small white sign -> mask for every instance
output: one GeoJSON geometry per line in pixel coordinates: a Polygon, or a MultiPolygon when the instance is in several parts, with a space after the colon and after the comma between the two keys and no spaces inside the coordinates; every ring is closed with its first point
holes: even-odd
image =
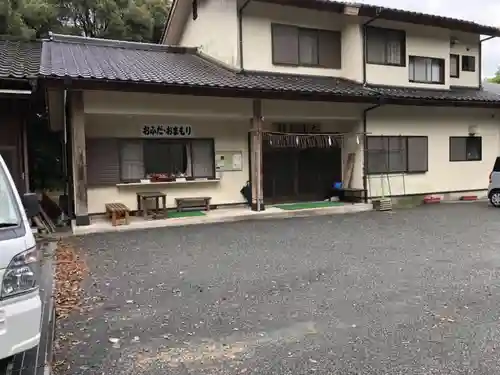
{"type": "Polygon", "coordinates": [[[241,153],[235,153],[232,158],[232,169],[235,170],[241,170],[242,168],[242,157],[241,153]]]}
{"type": "Polygon", "coordinates": [[[148,138],[176,138],[191,137],[193,136],[192,127],[189,125],[143,125],[141,129],[141,136],[148,138]]]}

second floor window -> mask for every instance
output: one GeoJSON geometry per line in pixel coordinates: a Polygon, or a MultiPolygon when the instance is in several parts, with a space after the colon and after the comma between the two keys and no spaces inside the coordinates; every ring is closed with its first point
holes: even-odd
{"type": "Polygon", "coordinates": [[[469,56],[463,55],[462,58],[462,71],[473,72],[475,72],[475,56],[469,56]]]}
{"type": "Polygon", "coordinates": [[[404,31],[400,30],[395,30],[373,27],[367,27],[366,34],[367,63],[374,64],[401,66],[406,66],[406,36],[404,31]]]}
{"type": "Polygon", "coordinates": [[[288,25],[272,24],[272,56],[273,64],[280,65],[306,66],[336,69],[341,69],[341,32],[303,28],[288,25]]]}
{"type": "Polygon", "coordinates": [[[450,77],[457,78],[459,78],[459,55],[455,54],[451,54],[450,57],[450,77]]]}
{"type": "Polygon", "coordinates": [[[409,61],[409,82],[425,83],[429,83],[444,84],[444,59],[431,58],[427,57],[422,57],[410,56],[409,61]]]}

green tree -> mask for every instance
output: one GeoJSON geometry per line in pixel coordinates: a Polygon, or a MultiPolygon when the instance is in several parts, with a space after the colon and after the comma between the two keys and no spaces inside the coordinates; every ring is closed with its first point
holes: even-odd
{"type": "Polygon", "coordinates": [[[0,0],[0,35],[9,35],[28,39],[45,37],[49,31],[92,37],[148,42],[158,42],[160,38],[172,0],[0,0]]]}
{"type": "Polygon", "coordinates": [[[47,34],[50,30],[54,29],[58,30],[60,23],[58,19],[58,9],[56,4],[51,0],[1,0],[0,11],[0,34],[7,35],[29,39],[38,38],[47,34]]]}
{"type": "Polygon", "coordinates": [[[170,7],[171,0],[61,0],[60,18],[65,27],[72,27],[73,31],[84,36],[147,42],[158,42],[170,7]]]}
{"type": "Polygon", "coordinates": [[[500,84],[500,67],[495,74],[495,76],[488,79],[489,82],[493,83],[500,84]]]}

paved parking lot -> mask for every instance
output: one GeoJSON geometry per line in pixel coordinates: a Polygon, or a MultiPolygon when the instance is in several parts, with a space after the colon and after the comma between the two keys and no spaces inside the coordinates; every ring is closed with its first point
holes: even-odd
{"type": "Polygon", "coordinates": [[[488,207],[485,203],[441,205],[387,213],[376,212],[339,216],[196,226],[86,236],[76,240],[85,255],[92,274],[86,285],[88,310],[59,325],[57,333],[64,337],[57,358],[69,358],[64,375],[103,374],[350,374],[500,374],[500,210],[488,207]]]}

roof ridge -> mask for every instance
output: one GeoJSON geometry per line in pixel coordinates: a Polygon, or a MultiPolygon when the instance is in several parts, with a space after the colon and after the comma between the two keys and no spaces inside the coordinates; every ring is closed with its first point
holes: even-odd
{"type": "Polygon", "coordinates": [[[410,15],[410,14],[433,18],[442,19],[453,21],[464,24],[468,24],[500,31],[500,27],[494,25],[477,22],[469,19],[452,17],[444,15],[401,8],[386,6],[363,2],[356,1],[342,0],[312,0],[321,3],[326,3],[357,7],[366,9],[377,10],[378,12],[389,11],[410,15]]]}
{"type": "Polygon", "coordinates": [[[49,32],[49,38],[44,40],[47,42],[54,42],[65,43],[82,44],[105,47],[116,48],[140,50],[175,53],[184,53],[197,54],[197,48],[193,47],[172,46],[159,44],[110,39],[88,37],[60,34],[49,32]]]}

